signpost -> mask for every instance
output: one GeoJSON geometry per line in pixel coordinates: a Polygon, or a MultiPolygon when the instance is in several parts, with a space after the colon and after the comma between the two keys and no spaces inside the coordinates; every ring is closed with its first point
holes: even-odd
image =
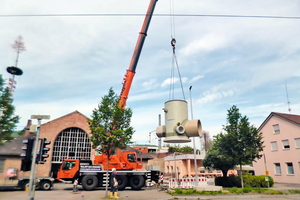
{"type": "MultiPolygon", "coordinates": [[[[265,180],[268,184],[268,192],[270,195],[269,181],[270,183],[270,176],[266,175],[268,176],[265,176],[265,180]]],[[[268,172],[267,170],[266,173],[268,172]]]]}
{"type": "Polygon", "coordinates": [[[37,131],[36,136],[34,147],[34,151],[32,156],[31,171],[29,186],[29,200],[34,200],[34,195],[33,184],[35,180],[34,173],[35,175],[35,170],[36,158],[38,147],[40,131],[41,121],[43,119],[50,119],[50,115],[33,115],[32,114],[31,119],[37,119],[38,121],[37,131]]]}

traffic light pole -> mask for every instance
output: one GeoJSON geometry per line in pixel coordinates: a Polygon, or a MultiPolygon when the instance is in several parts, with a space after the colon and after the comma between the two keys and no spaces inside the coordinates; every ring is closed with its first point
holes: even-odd
{"type": "Polygon", "coordinates": [[[35,170],[36,158],[38,147],[40,133],[41,121],[43,119],[50,119],[50,116],[48,115],[33,115],[32,114],[31,119],[37,119],[38,121],[37,133],[36,135],[34,151],[32,157],[31,171],[29,187],[29,200],[34,200],[35,190],[33,190],[33,185],[35,181],[35,177],[34,179],[35,174],[35,170]]]}
{"type": "Polygon", "coordinates": [[[34,151],[32,157],[31,172],[29,186],[29,200],[34,200],[34,196],[35,190],[33,190],[33,183],[36,181],[34,180],[35,170],[36,158],[38,147],[40,131],[41,121],[41,119],[38,119],[38,123],[37,132],[36,136],[35,143],[34,151]]]}

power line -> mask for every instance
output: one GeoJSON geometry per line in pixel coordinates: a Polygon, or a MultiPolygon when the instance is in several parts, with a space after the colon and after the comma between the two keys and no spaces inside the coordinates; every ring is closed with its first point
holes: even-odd
{"type": "MultiPolygon", "coordinates": [[[[104,14],[96,13],[86,14],[82,14],[78,13],[80,14],[14,14],[0,15],[1,18],[22,17],[140,17],[140,16],[144,17],[144,14],[110,14],[108,13],[104,14]]],[[[226,18],[253,18],[274,19],[292,19],[299,20],[300,16],[281,16],[261,15],[225,15],[227,14],[221,15],[216,15],[196,14],[174,14],[171,16],[180,17],[205,17],[226,18]]],[[[158,17],[170,17],[170,14],[153,14],[153,16],[158,17]]]]}

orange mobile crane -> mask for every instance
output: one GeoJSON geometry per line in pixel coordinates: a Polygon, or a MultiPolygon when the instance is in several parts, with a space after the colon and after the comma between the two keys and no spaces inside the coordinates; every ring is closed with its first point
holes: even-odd
{"type": "MultiPolygon", "coordinates": [[[[95,155],[95,161],[93,165],[91,160],[67,159],[64,160],[58,172],[57,177],[58,180],[73,181],[78,180],[78,184],[82,184],[84,190],[92,190],[96,187],[102,187],[109,184],[109,177],[106,177],[106,172],[103,170],[106,169],[107,157],[106,155],[95,155]]],[[[121,190],[128,186],[135,190],[140,189],[145,186],[146,181],[153,181],[157,182],[159,178],[159,171],[135,171],[142,168],[142,159],[138,162],[136,153],[135,151],[131,152],[126,151],[122,152],[119,148],[117,154],[110,157],[109,170],[113,168],[119,170],[117,174],[118,185],[118,189],[121,190]]],[[[129,67],[123,80],[123,85],[120,96],[119,107],[125,109],[128,96],[135,73],[135,71],[148,29],[154,10],[157,0],[151,0],[150,4],[147,11],[141,31],[139,35],[129,67]]]]}

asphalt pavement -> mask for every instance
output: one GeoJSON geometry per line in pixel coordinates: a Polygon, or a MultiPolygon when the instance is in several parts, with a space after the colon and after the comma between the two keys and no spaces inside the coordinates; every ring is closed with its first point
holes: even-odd
{"type": "MultiPolygon", "coordinates": [[[[287,199],[294,200],[300,200],[300,195],[270,195],[250,194],[230,195],[232,194],[222,195],[190,195],[184,196],[178,195],[174,196],[170,195],[163,191],[159,191],[154,188],[149,188],[136,191],[130,189],[118,192],[118,196],[120,197],[120,200],[185,200],[196,200],[231,199],[237,199],[266,200],[270,199],[282,200],[287,199]]],[[[79,193],[73,193],[72,184],[56,183],[51,191],[45,191],[39,190],[35,192],[35,200],[100,200],[104,198],[105,194],[105,188],[99,188],[98,190],[90,191],[85,191],[79,186],[79,193]]],[[[28,199],[28,193],[25,193],[25,191],[17,190],[3,191],[3,189],[0,193],[0,200],[19,200],[28,199]]],[[[300,185],[294,184],[275,184],[272,189],[281,190],[296,189],[300,189],[300,185]]]]}

